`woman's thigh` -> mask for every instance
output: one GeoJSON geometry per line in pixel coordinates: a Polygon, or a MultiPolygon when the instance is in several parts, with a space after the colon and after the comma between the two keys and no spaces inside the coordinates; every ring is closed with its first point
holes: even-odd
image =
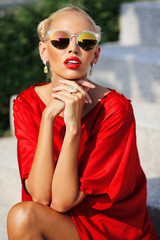
{"type": "MultiPolygon", "coordinates": [[[[66,214],[59,213],[51,209],[50,207],[42,205],[38,203],[32,202],[23,202],[14,206],[10,211],[8,217],[8,235],[11,236],[10,239],[17,234],[17,236],[23,236],[23,235],[27,236],[28,233],[28,239],[32,239],[32,235],[35,237],[37,233],[37,240],[40,235],[39,239],[56,240],[80,240],[80,238],[77,230],[71,218],[66,214]]],[[[23,239],[27,239],[26,237],[23,239]]]]}

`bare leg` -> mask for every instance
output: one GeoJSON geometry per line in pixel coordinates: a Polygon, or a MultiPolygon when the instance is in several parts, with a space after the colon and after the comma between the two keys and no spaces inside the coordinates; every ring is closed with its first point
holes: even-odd
{"type": "Polygon", "coordinates": [[[15,205],[10,211],[8,215],[7,223],[7,227],[9,240],[45,240],[80,240],[78,232],[71,218],[66,214],[57,213],[49,207],[33,202],[23,202],[15,205]]]}

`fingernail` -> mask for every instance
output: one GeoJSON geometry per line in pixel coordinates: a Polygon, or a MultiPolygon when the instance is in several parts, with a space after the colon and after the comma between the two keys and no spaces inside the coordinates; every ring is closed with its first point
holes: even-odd
{"type": "Polygon", "coordinates": [[[96,86],[92,84],[91,83],[91,87],[95,88],[96,86]]]}
{"type": "Polygon", "coordinates": [[[92,100],[90,99],[89,98],[89,103],[92,104],[92,100]]]}

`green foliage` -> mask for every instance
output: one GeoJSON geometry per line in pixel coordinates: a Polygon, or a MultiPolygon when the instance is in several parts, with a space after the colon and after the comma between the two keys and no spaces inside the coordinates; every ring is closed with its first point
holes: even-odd
{"type": "Polygon", "coordinates": [[[78,0],[80,1],[72,0],[61,0],[57,1],[49,0],[39,0],[37,3],[27,4],[14,8],[12,12],[4,12],[3,16],[0,17],[0,66],[1,70],[0,81],[0,136],[9,126],[9,100],[12,95],[16,94],[30,86],[33,83],[46,81],[43,72],[43,65],[40,59],[38,51],[38,37],[36,31],[37,26],[40,21],[59,8],[66,4],[70,4],[83,5],[96,22],[96,23],[102,27],[103,36],[102,38],[102,42],[107,41],[116,41],[118,38],[119,27],[118,29],[119,6],[125,0],[117,0],[113,1],[107,0],[78,0]]]}

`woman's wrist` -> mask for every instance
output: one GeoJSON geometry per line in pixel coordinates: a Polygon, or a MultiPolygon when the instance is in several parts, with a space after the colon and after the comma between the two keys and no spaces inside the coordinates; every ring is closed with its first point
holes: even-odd
{"type": "Polygon", "coordinates": [[[66,133],[70,135],[71,136],[76,136],[81,135],[81,125],[79,124],[80,125],[74,124],[66,124],[66,133]]]}
{"type": "Polygon", "coordinates": [[[42,117],[44,121],[54,121],[54,120],[56,116],[54,116],[54,114],[48,111],[46,110],[48,109],[45,109],[42,114],[42,117]]]}

